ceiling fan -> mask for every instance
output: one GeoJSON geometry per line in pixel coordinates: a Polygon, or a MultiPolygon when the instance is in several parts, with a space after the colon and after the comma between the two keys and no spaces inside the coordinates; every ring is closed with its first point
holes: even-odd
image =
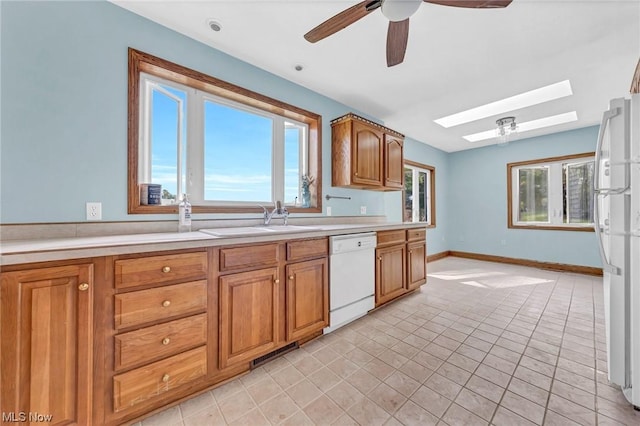
{"type": "Polygon", "coordinates": [[[409,17],[416,12],[422,2],[454,7],[488,9],[493,8],[503,8],[508,6],[512,0],[365,0],[341,12],[325,21],[305,34],[304,38],[313,44],[343,29],[349,25],[359,20],[373,11],[380,8],[384,16],[389,19],[386,52],[388,68],[403,62],[407,44],[409,28],[409,17]]]}

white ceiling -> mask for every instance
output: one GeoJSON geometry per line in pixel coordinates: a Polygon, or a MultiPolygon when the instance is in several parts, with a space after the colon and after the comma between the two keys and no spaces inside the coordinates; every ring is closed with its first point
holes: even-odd
{"type": "Polygon", "coordinates": [[[385,55],[387,21],[379,9],[343,30],[315,44],[306,41],[302,36],[318,24],[360,0],[294,0],[126,1],[112,0],[116,4],[247,62],[334,99],[382,121],[388,126],[412,138],[449,152],[493,144],[495,140],[469,143],[462,136],[494,128],[496,116],[446,129],[433,122],[437,118],[567,79],[571,81],[573,96],[501,115],[515,115],[518,123],[575,110],[579,116],[576,122],[519,134],[518,139],[598,124],[610,98],[628,95],[634,68],[640,57],[640,0],[515,0],[505,9],[479,10],[456,8],[423,3],[411,18],[409,40],[404,63],[387,69],[385,55]],[[213,32],[206,23],[211,17],[222,24],[222,32],[213,32]],[[295,64],[304,64],[304,71],[294,71],[295,64]]]}

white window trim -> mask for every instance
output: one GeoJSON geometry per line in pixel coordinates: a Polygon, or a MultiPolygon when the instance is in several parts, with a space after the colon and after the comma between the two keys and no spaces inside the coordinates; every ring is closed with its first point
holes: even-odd
{"type": "Polygon", "coordinates": [[[575,228],[579,229],[586,228],[593,228],[594,223],[564,223],[563,216],[562,165],[568,163],[572,165],[585,164],[594,161],[596,157],[584,157],[582,158],[571,158],[555,161],[534,163],[518,165],[511,168],[511,202],[512,224],[516,227],[548,227],[575,228]],[[536,168],[545,168],[549,170],[548,175],[549,190],[548,195],[548,213],[549,221],[544,222],[524,221],[519,221],[519,183],[518,174],[520,169],[533,169],[536,168]]]}
{"type": "MultiPolygon", "coordinates": [[[[156,76],[140,72],[140,109],[142,116],[140,121],[139,144],[141,155],[139,161],[139,181],[150,182],[152,171],[152,150],[150,140],[150,134],[152,111],[151,96],[152,90],[157,90],[179,103],[177,167],[177,199],[181,199],[183,193],[187,193],[192,203],[205,206],[254,206],[258,203],[273,203],[278,200],[289,206],[295,206],[295,202],[284,199],[285,193],[285,129],[288,124],[300,129],[299,169],[301,175],[308,174],[309,135],[309,125],[301,122],[205,92],[191,87],[156,76]],[[207,101],[268,118],[272,120],[272,151],[271,200],[239,201],[205,200],[204,143],[204,106],[207,101]],[[169,86],[187,92],[187,119],[186,140],[193,142],[184,144],[182,127],[183,117],[183,101],[159,85],[169,86]],[[186,146],[186,172],[184,174],[182,169],[184,150],[186,146]]],[[[301,184],[298,184],[298,201],[300,201],[301,184]]]]}
{"type": "MultiPolygon", "coordinates": [[[[419,186],[419,173],[423,171],[426,175],[425,184],[426,191],[425,208],[425,212],[427,219],[426,221],[419,221],[419,197],[413,197],[412,202],[412,214],[411,223],[424,223],[428,225],[432,225],[432,204],[431,184],[432,174],[432,170],[408,164],[404,164],[404,169],[408,169],[412,170],[412,176],[413,174],[412,182],[413,186],[412,190],[412,194],[417,194],[419,186]]],[[[404,199],[403,204],[404,206],[404,199]]]]}

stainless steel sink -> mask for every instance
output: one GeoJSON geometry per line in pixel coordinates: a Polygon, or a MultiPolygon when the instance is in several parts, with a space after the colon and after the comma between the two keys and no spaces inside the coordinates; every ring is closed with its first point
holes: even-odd
{"type": "Polygon", "coordinates": [[[220,237],[246,236],[257,235],[263,235],[271,233],[281,233],[302,232],[316,230],[321,228],[310,226],[288,225],[271,225],[269,226],[238,227],[203,229],[199,230],[201,232],[220,237]]]}

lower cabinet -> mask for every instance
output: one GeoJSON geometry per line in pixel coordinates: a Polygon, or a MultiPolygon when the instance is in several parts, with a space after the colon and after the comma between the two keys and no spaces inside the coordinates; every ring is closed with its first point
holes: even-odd
{"type": "Polygon", "coordinates": [[[0,397],[3,422],[34,422],[33,415],[42,416],[35,419],[57,425],[86,425],[91,423],[92,404],[93,348],[93,314],[94,264],[77,264],[73,265],[8,272],[2,272],[0,288],[0,397]]]}
{"type": "Polygon", "coordinates": [[[406,249],[404,244],[376,249],[376,306],[381,305],[405,293],[406,291],[405,277],[406,259],[406,249]]]}
{"type": "Polygon", "coordinates": [[[309,261],[294,263],[286,266],[287,283],[286,288],[286,341],[294,341],[320,331],[328,325],[329,306],[328,281],[328,263],[326,257],[309,261]]]}
{"type": "Polygon", "coordinates": [[[219,338],[220,345],[219,354],[220,368],[225,368],[232,364],[242,362],[248,362],[275,349],[278,343],[279,301],[280,281],[278,277],[278,267],[273,267],[254,271],[230,274],[219,278],[219,305],[220,315],[219,338]]]}
{"type": "Polygon", "coordinates": [[[377,233],[378,243],[376,250],[376,281],[375,298],[377,307],[418,288],[426,282],[426,230],[422,229],[411,228],[407,229],[387,231],[381,231],[377,233]]]}

